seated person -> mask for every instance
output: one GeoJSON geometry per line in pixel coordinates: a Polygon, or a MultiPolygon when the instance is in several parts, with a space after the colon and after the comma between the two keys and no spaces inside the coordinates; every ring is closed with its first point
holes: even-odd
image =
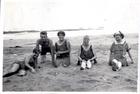
{"type": "Polygon", "coordinates": [[[32,73],[35,73],[37,71],[35,70],[37,67],[37,59],[39,54],[37,49],[33,49],[33,53],[31,55],[27,56],[26,55],[23,61],[15,61],[12,65],[12,66],[8,71],[7,73],[2,76],[4,77],[8,77],[13,75],[17,73],[20,73],[17,75],[22,76],[26,75],[26,70],[31,70],[32,73]]]}
{"type": "Polygon", "coordinates": [[[71,49],[70,42],[64,38],[65,36],[65,32],[63,31],[59,31],[57,34],[59,39],[55,44],[56,59],[56,64],[58,67],[61,63],[63,65],[61,66],[68,67],[70,64],[70,53],[71,49]]]}
{"type": "Polygon", "coordinates": [[[77,65],[81,65],[81,70],[84,70],[86,67],[88,69],[92,67],[92,66],[93,61],[95,65],[97,63],[96,58],[97,58],[94,51],[93,52],[93,48],[91,44],[89,44],[89,42],[90,40],[88,35],[87,35],[85,36],[84,36],[82,45],[80,47],[78,59],[78,61],[77,65]]]}
{"type": "Polygon", "coordinates": [[[128,63],[126,58],[126,54],[127,52],[131,60],[131,63],[134,63],[133,59],[131,55],[130,50],[131,49],[128,45],[128,44],[124,39],[124,34],[123,33],[119,31],[120,32],[118,32],[113,35],[115,39],[115,42],[112,43],[110,50],[110,52],[109,65],[112,66],[112,70],[114,70],[114,71],[118,69],[118,67],[116,67],[117,65],[114,61],[120,62],[121,64],[121,66],[128,66],[128,63]]]}

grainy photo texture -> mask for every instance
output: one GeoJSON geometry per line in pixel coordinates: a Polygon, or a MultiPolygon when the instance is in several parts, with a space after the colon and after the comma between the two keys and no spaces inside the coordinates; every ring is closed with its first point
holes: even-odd
{"type": "Polygon", "coordinates": [[[140,23],[138,20],[140,16],[140,11],[139,13],[140,5],[139,0],[71,0],[4,0],[4,14],[3,47],[3,92],[12,91],[47,91],[45,92],[51,91],[60,92],[64,91],[67,92],[71,91],[84,92],[82,91],[91,92],[137,92],[138,76],[138,40],[139,36],[138,35],[140,23]]]}

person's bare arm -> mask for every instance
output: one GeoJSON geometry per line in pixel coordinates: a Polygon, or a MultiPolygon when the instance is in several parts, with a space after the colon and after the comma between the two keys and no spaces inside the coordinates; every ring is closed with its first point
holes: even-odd
{"type": "Polygon", "coordinates": [[[55,49],[53,43],[54,42],[50,39],[49,38],[50,44],[49,45],[51,49],[51,54],[54,54],[55,53],[55,49]]]}
{"type": "Polygon", "coordinates": [[[78,60],[82,61],[82,58],[80,57],[81,51],[81,45],[78,50],[78,60]]]}
{"type": "Polygon", "coordinates": [[[67,42],[67,47],[69,52],[71,52],[71,45],[69,41],[65,41],[67,42]]]}
{"type": "Polygon", "coordinates": [[[26,56],[25,59],[25,65],[33,72],[35,72],[35,69],[31,66],[29,65],[29,61],[31,57],[32,56],[26,56]]]}
{"type": "Polygon", "coordinates": [[[109,62],[110,66],[112,61],[111,60],[113,56],[114,58],[113,47],[114,43],[112,43],[110,50],[109,58],[109,62]]]}
{"type": "Polygon", "coordinates": [[[97,58],[96,54],[92,45],[92,49],[94,56],[94,57],[89,60],[93,60],[97,58]]]}
{"type": "Polygon", "coordinates": [[[128,54],[131,60],[132,65],[134,63],[130,50],[128,50],[128,54]]]}
{"type": "Polygon", "coordinates": [[[110,51],[109,58],[109,62],[111,58],[113,54],[114,53],[110,51]]]}
{"type": "Polygon", "coordinates": [[[125,45],[125,47],[130,59],[131,59],[131,63],[133,64],[134,62],[130,51],[131,49],[130,44],[129,46],[127,42],[125,45]]]}
{"type": "Polygon", "coordinates": [[[36,44],[36,48],[39,52],[40,51],[39,48],[39,40],[37,40],[36,44]]]}
{"type": "Polygon", "coordinates": [[[70,53],[71,51],[71,47],[70,42],[67,41],[67,48],[69,48],[65,51],[58,51],[57,54],[59,54],[70,53]]]}

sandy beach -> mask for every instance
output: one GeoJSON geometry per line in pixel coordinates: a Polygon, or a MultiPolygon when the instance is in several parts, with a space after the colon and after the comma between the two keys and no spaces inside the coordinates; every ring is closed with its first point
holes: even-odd
{"type": "MultiPolygon", "coordinates": [[[[42,67],[36,71],[38,72],[34,74],[28,72],[26,76],[22,77],[15,75],[3,80],[3,91],[82,91],[99,92],[103,91],[104,92],[125,92],[123,91],[130,92],[137,92],[137,86],[138,70],[137,72],[138,66],[138,34],[127,34],[125,38],[131,47],[131,52],[135,63],[134,64],[130,64],[130,60],[128,57],[129,66],[127,67],[123,67],[120,71],[116,72],[112,71],[110,66],[108,66],[109,52],[110,47],[114,39],[113,39],[112,35],[106,35],[90,36],[91,40],[91,43],[94,47],[95,53],[96,51],[98,63],[91,68],[92,69],[83,70],[81,71],[79,66],[76,65],[77,61],[77,52],[79,47],[82,42],[82,37],[78,36],[79,37],[68,37],[72,47],[71,58],[71,64],[69,67],[65,68],[61,66],[57,68],[54,68],[51,63],[51,59],[49,54],[47,57],[47,62],[40,65],[42,67]]],[[[9,40],[4,40],[3,61],[3,73],[9,68],[11,63],[18,59],[20,60],[23,59],[25,54],[29,54],[31,53],[37,39],[7,39],[9,40]],[[15,47],[18,46],[20,47],[15,47]]],[[[56,38],[52,38],[53,42],[54,42],[58,39],[56,38]]]]}

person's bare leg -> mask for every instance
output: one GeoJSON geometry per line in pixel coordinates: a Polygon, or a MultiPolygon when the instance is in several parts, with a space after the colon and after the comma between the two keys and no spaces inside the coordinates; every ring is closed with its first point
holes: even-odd
{"type": "Polygon", "coordinates": [[[46,55],[41,55],[41,63],[45,63],[46,61],[46,55]]]}
{"type": "Polygon", "coordinates": [[[54,46],[51,47],[51,52],[50,52],[52,60],[52,65],[55,67],[57,67],[55,54],[54,53],[54,46]]]}
{"type": "Polygon", "coordinates": [[[56,67],[57,67],[57,66],[54,53],[51,53],[52,63],[53,66],[56,67]]]}
{"type": "Polygon", "coordinates": [[[19,68],[19,64],[15,64],[17,63],[13,64],[13,65],[9,71],[8,69],[8,73],[4,74],[3,77],[8,77],[14,75],[15,73],[19,68]]]}
{"type": "Polygon", "coordinates": [[[81,66],[81,70],[84,70],[86,67],[86,61],[82,61],[81,66]]]}
{"type": "Polygon", "coordinates": [[[88,60],[87,63],[87,69],[90,69],[92,66],[92,64],[90,60],[88,60]]]}
{"type": "Polygon", "coordinates": [[[70,57],[65,57],[63,60],[63,65],[64,67],[68,67],[70,64],[70,57]]]}

